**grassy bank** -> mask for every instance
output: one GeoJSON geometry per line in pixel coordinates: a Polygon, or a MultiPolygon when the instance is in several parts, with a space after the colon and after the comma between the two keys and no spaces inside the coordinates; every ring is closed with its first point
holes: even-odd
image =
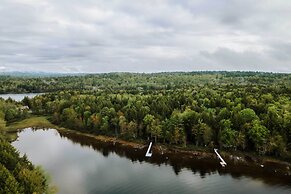
{"type": "Polygon", "coordinates": [[[17,129],[22,129],[31,127],[42,128],[54,128],[56,129],[61,128],[53,124],[49,121],[48,122],[48,117],[42,116],[32,116],[32,117],[25,119],[21,121],[14,122],[7,126],[5,130],[11,132],[19,130],[17,129]]]}
{"type": "Polygon", "coordinates": [[[51,123],[48,119],[48,117],[42,116],[30,116],[32,117],[23,120],[11,123],[5,127],[4,131],[5,135],[5,139],[10,142],[15,141],[18,137],[17,133],[15,133],[19,130],[31,127],[38,128],[50,128],[59,129],[61,128],[51,123]]]}
{"type": "MultiPolygon", "coordinates": [[[[19,130],[31,127],[38,128],[51,128],[64,131],[70,131],[80,135],[82,135],[94,137],[99,140],[102,141],[116,141],[117,139],[116,137],[112,137],[101,135],[95,135],[85,132],[79,132],[81,131],[67,129],[53,124],[47,119],[50,117],[42,116],[31,116],[31,117],[20,121],[14,122],[5,127],[5,131],[10,133],[13,134],[13,132],[17,132],[19,130]]],[[[127,142],[129,144],[136,144],[133,142],[125,141],[121,139],[118,140],[124,144],[127,142]]],[[[138,143],[143,143],[141,142],[135,141],[138,143]]]]}

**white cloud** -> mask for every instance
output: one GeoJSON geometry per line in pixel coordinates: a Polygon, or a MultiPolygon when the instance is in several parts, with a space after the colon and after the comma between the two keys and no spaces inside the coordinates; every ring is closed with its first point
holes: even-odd
{"type": "Polygon", "coordinates": [[[30,0],[0,0],[0,66],[8,70],[56,71],[71,72],[91,72],[130,71],[147,72],[180,70],[184,71],[201,70],[237,70],[290,71],[291,67],[290,59],[291,23],[291,2],[281,0],[275,1],[248,0],[244,1],[232,0],[213,1],[167,0],[156,1],[152,0],[136,1],[132,0],[124,1],[86,0],[82,1],[72,0],[46,0],[42,1],[30,0]]]}

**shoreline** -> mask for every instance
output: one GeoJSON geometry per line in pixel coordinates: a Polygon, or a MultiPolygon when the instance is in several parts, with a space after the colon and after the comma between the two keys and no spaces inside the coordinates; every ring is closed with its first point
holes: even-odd
{"type": "MultiPolygon", "coordinates": [[[[238,152],[240,153],[236,154],[230,152],[223,151],[218,153],[227,161],[227,165],[235,165],[254,166],[262,168],[269,168],[273,167],[278,172],[282,171],[285,168],[287,174],[285,175],[291,176],[291,164],[285,161],[277,160],[272,158],[268,158],[263,156],[254,156],[253,154],[238,152]]],[[[183,159],[184,158],[191,158],[195,157],[198,159],[204,159],[208,158],[215,159],[220,166],[219,161],[214,152],[197,150],[187,150],[176,146],[164,145],[165,144],[153,144],[152,149],[153,154],[164,155],[171,154],[175,154],[184,155],[183,159]]],[[[55,129],[62,133],[67,133],[79,135],[94,139],[94,140],[106,143],[109,143],[113,145],[118,144],[119,146],[146,151],[148,147],[148,144],[129,141],[127,141],[113,137],[106,136],[102,135],[96,135],[88,133],[73,130],[64,128],[59,128],[55,129]]]]}
{"type": "Polygon", "coordinates": [[[62,135],[77,139],[84,139],[82,143],[86,145],[88,140],[88,145],[100,143],[113,148],[111,149],[120,148],[118,147],[126,149],[130,152],[138,152],[138,157],[143,160],[147,161],[148,160],[167,162],[170,157],[179,160],[192,161],[210,161],[213,166],[217,169],[228,172],[241,172],[237,170],[238,168],[246,171],[250,171],[249,174],[253,170],[275,176],[291,179],[291,164],[288,162],[263,156],[254,156],[253,154],[240,152],[235,152],[219,151],[220,154],[227,163],[227,167],[221,167],[220,162],[215,153],[207,150],[196,150],[189,148],[187,149],[176,146],[161,144],[154,144],[152,148],[153,157],[149,158],[145,158],[145,154],[149,144],[145,142],[138,142],[128,141],[114,137],[92,134],[69,129],[54,125],[48,121],[46,117],[39,117],[35,116],[9,125],[5,131],[9,133],[14,133],[29,127],[44,128],[50,128],[55,129],[62,135]]]}
{"type": "Polygon", "coordinates": [[[200,176],[205,176],[205,174],[228,174],[234,177],[248,177],[261,180],[266,183],[272,185],[282,184],[291,185],[291,164],[286,162],[271,160],[264,158],[252,158],[249,156],[238,156],[224,152],[220,153],[227,163],[226,167],[222,167],[218,158],[215,153],[190,150],[185,150],[157,144],[152,146],[152,157],[148,158],[144,156],[148,148],[148,144],[130,142],[110,137],[98,136],[75,131],[68,129],[56,129],[62,137],[65,137],[76,143],[78,143],[84,146],[88,146],[102,153],[107,157],[110,153],[114,153],[132,160],[132,162],[148,162],[157,165],[163,165],[163,164],[172,166],[174,171],[178,175],[180,171],[184,168],[192,170],[195,173],[200,173],[200,176]]]}

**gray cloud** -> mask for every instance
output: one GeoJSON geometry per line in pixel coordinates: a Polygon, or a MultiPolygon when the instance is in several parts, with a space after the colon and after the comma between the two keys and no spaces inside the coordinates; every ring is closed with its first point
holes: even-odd
{"type": "Polygon", "coordinates": [[[86,0],[82,1],[72,0],[46,0],[42,1],[30,0],[0,0],[0,71],[16,71],[91,72],[131,71],[145,72],[166,71],[221,70],[251,70],[283,72],[291,72],[290,53],[291,21],[291,2],[283,0],[274,1],[250,0],[243,1],[235,0],[224,0],[220,1],[200,0],[193,1],[187,0],[176,1],[172,0],[166,0],[156,1],[152,0],[138,1],[130,0],[124,1],[86,0]]]}

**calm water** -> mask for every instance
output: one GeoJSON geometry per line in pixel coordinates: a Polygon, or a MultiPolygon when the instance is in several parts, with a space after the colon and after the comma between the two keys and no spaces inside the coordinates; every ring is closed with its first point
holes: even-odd
{"type": "Polygon", "coordinates": [[[230,173],[224,173],[219,170],[205,168],[201,163],[190,162],[191,166],[183,167],[181,158],[177,160],[177,164],[173,161],[165,162],[158,162],[151,159],[147,159],[143,158],[143,154],[138,151],[128,151],[118,147],[110,146],[100,143],[93,143],[89,140],[59,133],[59,132],[53,129],[45,130],[38,130],[26,129],[19,133],[19,139],[12,144],[23,154],[26,153],[29,159],[35,164],[40,165],[50,174],[53,184],[57,186],[60,193],[76,194],[97,193],[189,193],[247,193],[263,193],[268,194],[291,193],[291,186],[284,184],[267,184],[263,179],[257,178],[252,178],[243,175],[235,176],[230,173]]]}
{"type": "Polygon", "coordinates": [[[16,101],[20,101],[24,99],[23,98],[26,96],[30,98],[32,98],[38,95],[40,95],[43,93],[26,93],[22,94],[0,94],[0,98],[1,97],[6,100],[7,99],[10,97],[12,99],[16,101]]]}

